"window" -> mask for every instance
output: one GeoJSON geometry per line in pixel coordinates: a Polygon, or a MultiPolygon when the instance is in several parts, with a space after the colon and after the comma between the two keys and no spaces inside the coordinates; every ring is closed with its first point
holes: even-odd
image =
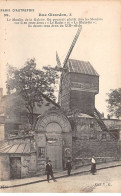
{"type": "Polygon", "coordinates": [[[38,158],[45,158],[45,147],[38,147],[38,158]]]}

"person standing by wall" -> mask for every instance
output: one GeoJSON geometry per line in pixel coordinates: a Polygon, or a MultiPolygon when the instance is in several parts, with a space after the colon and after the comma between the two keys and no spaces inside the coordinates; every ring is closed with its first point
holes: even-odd
{"type": "Polygon", "coordinates": [[[54,178],[52,166],[50,159],[46,165],[46,168],[47,180],[49,184],[49,177],[50,175],[52,179],[55,183],[56,182],[55,178],[54,178]]]}
{"type": "Polygon", "coordinates": [[[70,176],[71,171],[72,167],[70,160],[68,158],[67,164],[66,162],[66,167],[68,176],[70,176]]]}
{"type": "Polygon", "coordinates": [[[96,172],[96,161],[94,155],[91,160],[91,172],[93,176],[96,172]]]}

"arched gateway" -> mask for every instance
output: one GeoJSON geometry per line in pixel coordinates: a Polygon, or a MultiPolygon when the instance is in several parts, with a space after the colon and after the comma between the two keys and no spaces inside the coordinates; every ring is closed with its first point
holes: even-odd
{"type": "Polygon", "coordinates": [[[63,169],[65,166],[66,159],[72,156],[72,138],[71,127],[70,123],[65,115],[59,110],[54,109],[53,111],[52,109],[48,111],[42,116],[39,116],[37,122],[36,121],[35,132],[36,132],[35,137],[37,148],[37,170],[42,171],[45,166],[46,161],[49,159],[52,161],[53,167],[56,171],[56,169],[59,170],[63,169]]]}

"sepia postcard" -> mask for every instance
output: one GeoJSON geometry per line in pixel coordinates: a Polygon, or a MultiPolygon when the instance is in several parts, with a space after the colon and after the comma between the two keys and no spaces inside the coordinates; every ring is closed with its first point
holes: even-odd
{"type": "Polygon", "coordinates": [[[3,193],[121,193],[121,14],[121,0],[108,0],[52,1],[34,1],[30,0],[24,1],[10,0],[6,1],[0,0],[0,192],[3,193]]]}

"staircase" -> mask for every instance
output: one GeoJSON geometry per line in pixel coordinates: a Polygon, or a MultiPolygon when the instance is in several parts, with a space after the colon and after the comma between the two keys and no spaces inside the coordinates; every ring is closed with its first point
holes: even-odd
{"type": "Polygon", "coordinates": [[[108,132],[115,140],[116,138],[108,129],[101,118],[100,115],[99,111],[95,108],[94,111],[94,116],[97,121],[99,125],[102,130],[103,131],[105,131],[108,132]]]}

